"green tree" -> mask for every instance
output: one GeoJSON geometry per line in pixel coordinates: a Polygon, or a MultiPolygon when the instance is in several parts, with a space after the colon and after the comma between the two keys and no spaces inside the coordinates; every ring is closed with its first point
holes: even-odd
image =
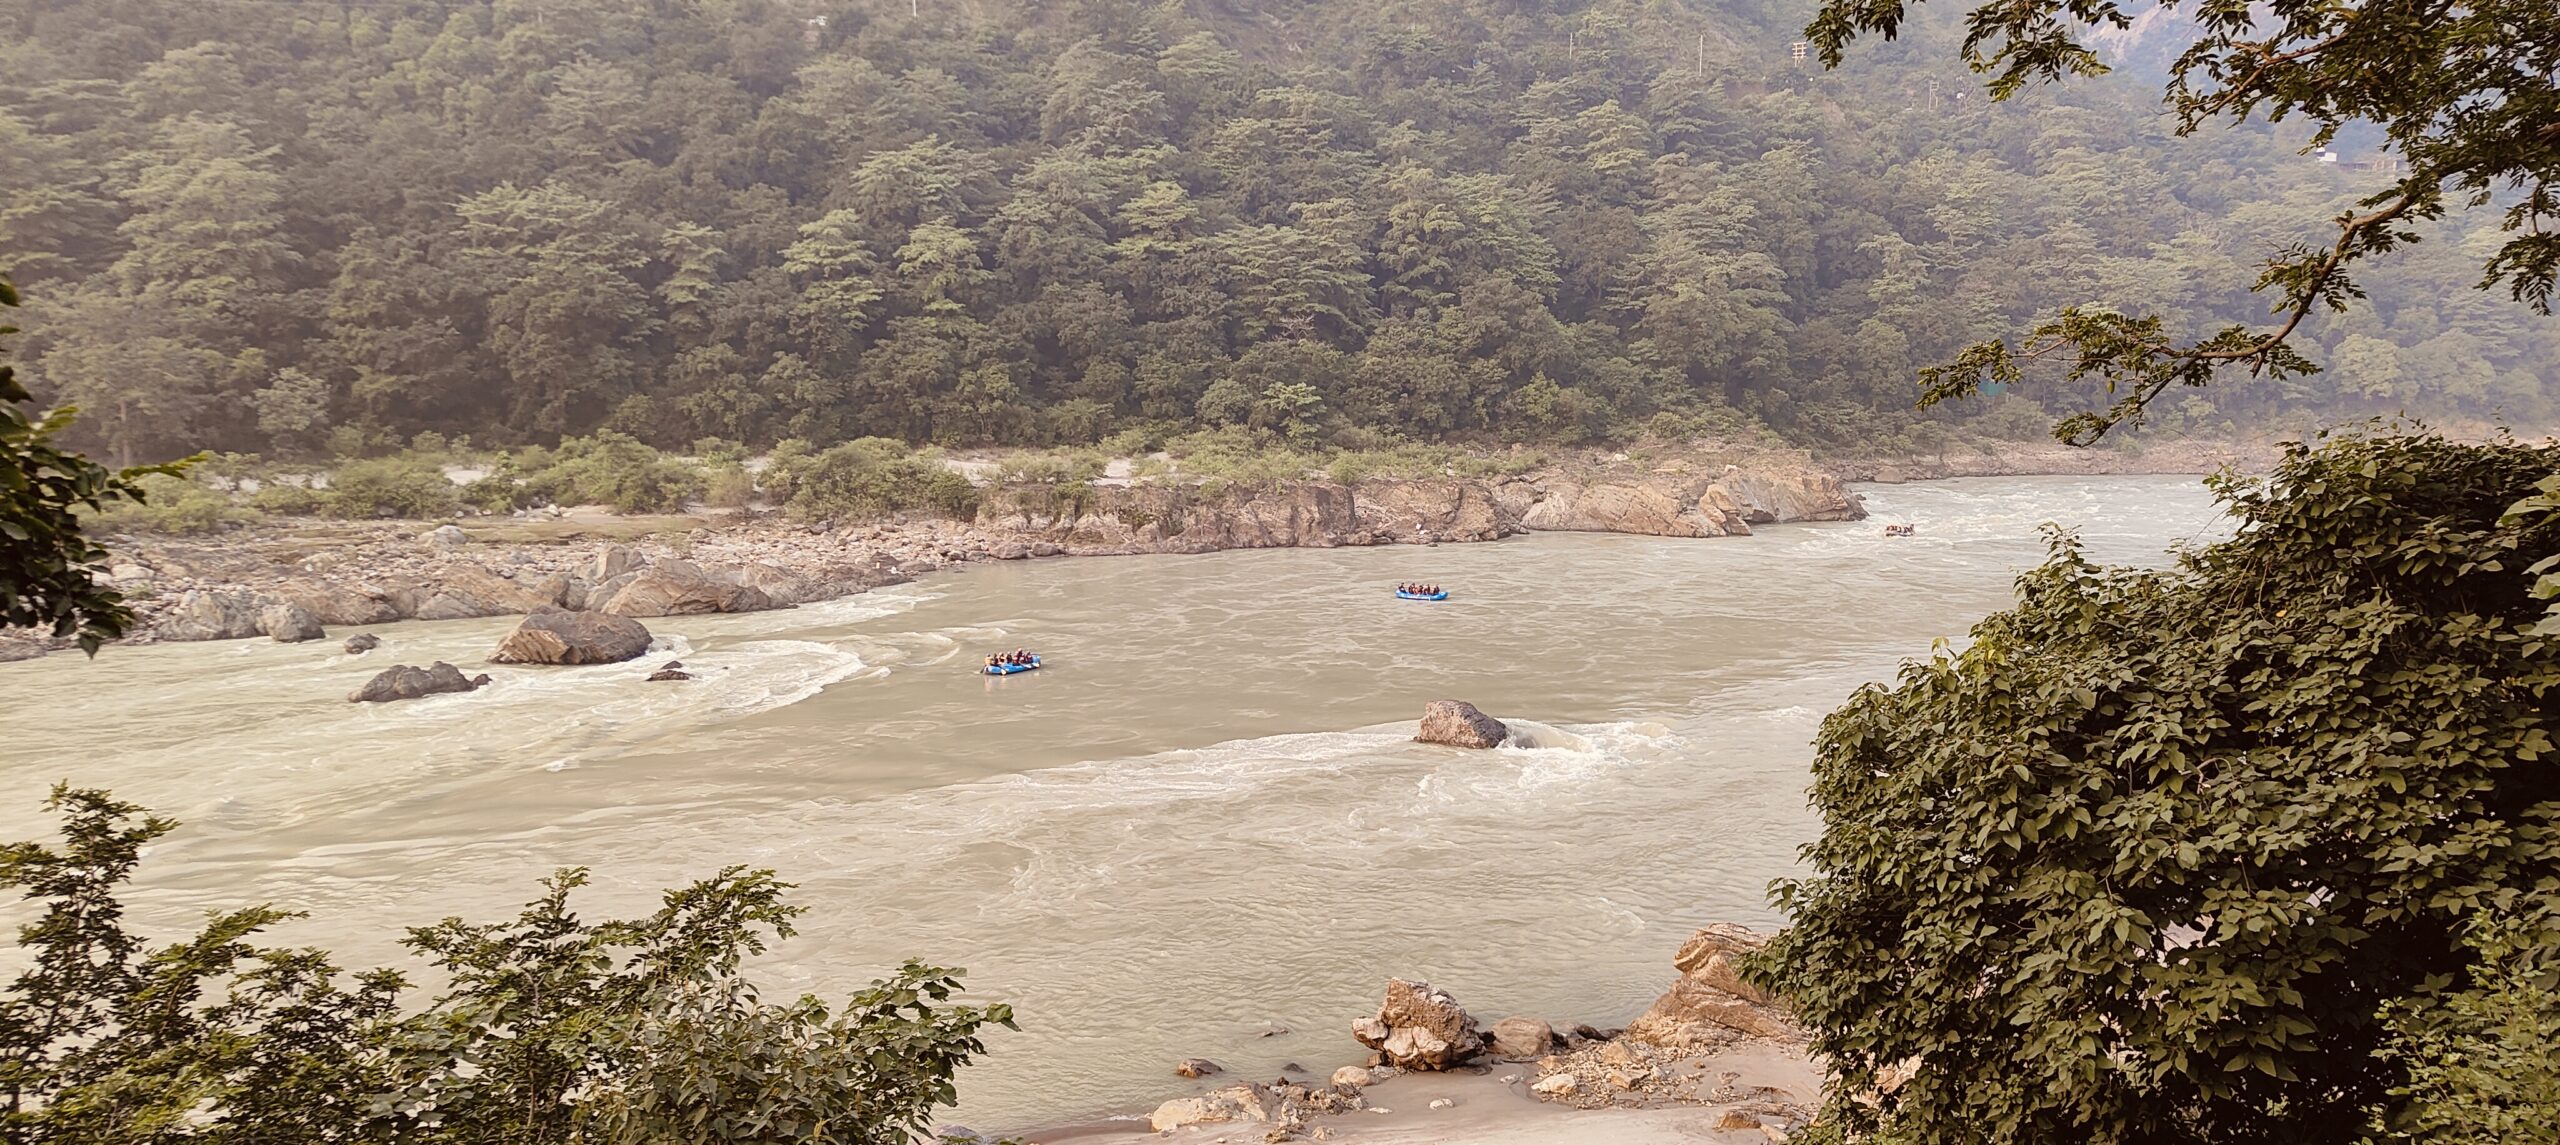
{"type": "MultiPolygon", "coordinates": [[[[2503,286],[2515,300],[2547,315],[2560,267],[2560,201],[2551,186],[2560,175],[2560,70],[2549,66],[2553,45],[2560,44],[2560,10],[2541,0],[2453,0],[2448,3],[2336,5],[2314,0],[2276,0],[2257,6],[2197,2],[2190,18],[2201,34],[2170,67],[2168,98],[2183,136],[2215,120],[2298,117],[2313,125],[2308,148],[2327,147],[2349,123],[2378,126],[2400,164],[2396,177],[2335,217],[2335,239],[2324,245],[2291,244],[2269,260],[2256,286],[2276,293],[2274,328],[2234,324],[2195,341],[2181,341],[2158,315],[2132,315],[2098,307],[2067,307],[2013,348],[2006,340],[1975,344],[1950,363],[1923,371],[1925,401],[1937,401],[2020,379],[2029,363],[2057,360],[2071,379],[2098,378],[2117,399],[2105,409],[2074,415],[2055,429],[2064,440],[2089,442],[2120,422],[2138,419],[2149,402],[2171,387],[2207,385],[2227,370],[2284,380],[2318,369],[2291,342],[2305,320],[2322,311],[2343,312],[2366,293],[2353,274],[2359,264],[2419,241],[2416,224],[2491,203],[2500,189],[2512,189],[2501,222],[2508,237],[2485,259],[2482,288],[2503,286]]],[[[1968,15],[1962,55],[2004,101],[2029,86],[2108,70],[2088,42],[2096,31],[2128,28],[2133,16],[2114,5],[2065,0],[1981,4],[1968,15]]],[[[1806,31],[1825,65],[1837,67],[1853,39],[1869,32],[1893,39],[1908,19],[1911,0],[1828,0],[1806,31]]]]}
{"type": "Polygon", "coordinates": [[[1803,1015],[1840,1080],[1825,1116],[1839,1137],[1892,1142],[2357,1142],[2375,1119],[2401,1126],[2450,1081],[2429,1053],[2381,1053],[2396,1026],[2421,1049],[2465,1021],[2463,990],[2499,987],[2479,929],[2497,917],[2512,920],[2510,942],[2560,949],[2560,708],[2560,660],[2526,570],[2560,555],[2560,519],[2519,506],[2560,463],[2560,448],[2355,436],[2291,451],[2270,479],[2217,481],[2238,533],[2160,573],[2097,568],[2067,540],[2019,585],[2019,605],[1977,625],[1967,646],[1906,667],[1896,687],[1867,687],[1822,725],[1813,789],[1826,829],[1806,853],[1814,873],[1777,888],[1792,923],[1758,965],[1803,1015]]]}
{"type": "MultiPolygon", "coordinates": [[[[141,479],[148,474],[176,476],[183,467],[172,464],[112,471],[53,443],[72,423],[76,410],[65,406],[30,417],[31,393],[16,380],[14,367],[0,362],[0,627],[39,627],[58,637],[72,637],[92,657],[104,642],[122,636],[133,618],[121,595],[97,581],[97,572],[108,554],[82,532],[81,512],[99,512],[115,501],[144,501],[141,479]]],[[[17,308],[20,300],[13,286],[0,279],[0,307],[17,308]]],[[[0,325],[0,339],[17,332],[14,326],[0,325]]]]}
{"type": "Polygon", "coordinates": [[[345,977],[324,951],[259,946],[260,932],[294,915],[264,906],[218,913],[195,936],[154,949],[125,925],[119,894],[149,845],[178,827],[99,791],[63,787],[49,801],[62,816],[62,846],[20,841],[0,848],[0,883],[42,904],[41,916],[18,933],[29,964],[0,999],[0,1136],[34,1145],[320,1145],[325,1142],[394,1141],[436,1145],[792,1141],[818,1145],[904,1145],[926,1129],[933,1109],[954,1101],[953,1075],[983,1050],[982,1030],[1012,1023],[1009,1007],[952,1005],[960,972],[910,962],[836,1006],[807,995],[791,1003],[767,1003],[741,975],[745,961],[792,934],[799,913],[772,872],[732,868],[668,894],[646,917],[589,923],[569,907],[584,871],[558,871],[515,919],[483,924],[453,918],[411,931],[403,944],[429,961],[445,984],[423,1008],[402,1013],[405,977],[383,969],[345,977]]]}

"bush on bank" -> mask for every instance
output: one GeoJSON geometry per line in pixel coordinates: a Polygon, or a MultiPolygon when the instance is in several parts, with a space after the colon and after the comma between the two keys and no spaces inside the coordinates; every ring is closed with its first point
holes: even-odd
{"type": "Polygon", "coordinates": [[[2238,534],[2158,573],[2096,567],[2066,538],[2020,583],[2018,605],[1977,625],[1967,646],[1906,667],[1894,687],[1866,687],[1822,725],[1812,794],[1827,827],[1806,853],[1814,874],[1776,888],[1794,924],[1768,948],[1758,971],[1793,1000],[1842,1079],[1823,1120],[1832,1139],[1919,1143],[2491,1141],[2495,1124],[2560,1124],[2560,1015],[2550,991],[2560,971],[2560,658],[2529,570],[2560,554],[2560,514],[2517,510],[2560,465],[2555,448],[2358,436],[2291,450],[2270,479],[2216,481],[2238,534]],[[1917,1072],[1878,1095],[1879,1081],[1906,1067],[1917,1072]]]}
{"type": "Polygon", "coordinates": [[[954,1095],[953,1076],[982,1051],[988,1025],[1013,1025],[1006,1005],[952,1005],[960,972],[911,962],[837,1005],[812,997],[769,1003],[739,974],[744,961],[790,933],[797,914],[772,872],[734,868],[668,894],[650,916],[591,924],[569,909],[584,871],[558,871],[516,918],[481,924],[454,918],[410,930],[404,942],[449,984],[424,1008],[404,1009],[405,979],[389,969],[344,976],[325,951],[259,946],[260,931],[293,915],[262,905],[215,915],[197,935],[154,948],[125,925],[119,896],[145,848],[177,826],[99,791],[61,787],[49,804],[62,815],[62,845],[22,842],[0,848],[0,885],[17,889],[42,912],[18,937],[30,965],[0,997],[0,1140],[38,1145],[319,1145],[344,1141],[424,1145],[656,1145],[667,1142],[800,1142],[806,1145],[906,1145],[954,1095]]]}

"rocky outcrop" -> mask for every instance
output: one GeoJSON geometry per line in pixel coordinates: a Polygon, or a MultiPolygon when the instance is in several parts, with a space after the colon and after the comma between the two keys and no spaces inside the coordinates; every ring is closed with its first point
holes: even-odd
{"type": "Polygon", "coordinates": [[[466,678],[457,667],[447,662],[437,661],[427,668],[397,665],[378,674],[347,697],[352,702],[384,702],[420,698],[429,695],[472,691],[489,683],[492,678],[485,674],[466,678]]]}
{"type": "Polygon", "coordinates": [[[1737,466],[1730,466],[1700,494],[1700,508],[1753,525],[1813,521],[1847,521],[1864,519],[1867,514],[1857,495],[1850,493],[1835,476],[1810,470],[1745,470],[1737,466]]]}
{"type": "Polygon", "coordinates": [[[1682,1052],[1710,1049],[1745,1036],[1802,1044],[1806,1037],[1784,1009],[1770,996],[1740,979],[1735,962],[1766,944],[1767,937],[1735,924],[1713,924],[1697,932],[1674,957],[1682,975],[1625,1033],[1629,1040],[1682,1052]]]}
{"type": "Polygon", "coordinates": [[[1445,1070],[1468,1064],[1486,1047],[1476,1021],[1448,993],[1436,990],[1426,982],[1390,978],[1383,1003],[1377,1015],[1355,1021],[1351,1029],[1358,1042],[1375,1051],[1376,1063],[1412,1070],[1445,1070]]]}
{"type": "Polygon", "coordinates": [[[658,617],[758,611],[777,607],[776,602],[764,591],[740,582],[742,577],[716,575],[687,560],[662,560],[638,573],[599,606],[601,611],[623,617],[658,617]]]}
{"type": "Polygon", "coordinates": [[[1204,552],[1243,548],[1318,547],[1491,540],[1517,531],[1517,519],[1503,513],[1489,485],[1469,479],[1367,481],[1348,485],[1322,481],[1286,482],[1269,485],[1012,486],[987,491],[976,525],[1024,539],[1024,556],[1045,555],[1041,541],[1072,554],[1204,552]]]}
{"type": "Polygon", "coordinates": [[[1603,482],[1588,484],[1562,480],[1542,485],[1540,497],[1521,518],[1523,526],[1534,531],[1608,532],[1671,537],[1718,537],[1734,533],[1728,521],[1699,512],[1693,500],[1681,496],[1678,490],[1644,483],[1603,482]]]}
{"type": "Polygon", "coordinates": [[[633,659],[645,653],[652,639],[648,629],[636,620],[595,612],[575,612],[546,606],[531,613],[501,641],[490,657],[491,662],[564,665],[603,664],[633,659]]]}
{"type": "Polygon", "coordinates": [[[1464,701],[1445,699],[1428,701],[1416,738],[1418,742],[1477,749],[1489,749],[1500,745],[1510,735],[1507,726],[1464,701]]]}
{"type": "Polygon", "coordinates": [[[259,629],[277,643],[299,643],[324,639],[326,634],[319,620],[306,609],[291,603],[278,603],[262,608],[259,619],[259,629]]]}

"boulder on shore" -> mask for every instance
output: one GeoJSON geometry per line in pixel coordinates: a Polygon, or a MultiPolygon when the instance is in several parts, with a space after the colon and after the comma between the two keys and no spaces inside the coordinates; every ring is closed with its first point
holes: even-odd
{"type": "Polygon", "coordinates": [[[1416,738],[1418,742],[1482,749],[1496,747],[1508,737],[1509,733],[1505,725],[1463,700],[1439,699],[1428,702],[1416,738]]]}
{"type": "Polygon", "coordinates": [[[467,678],[453,664],[438,661],[423,669],[406,665],[397,665],[378,674],[361,687],[348,695],[349,702],[384,702],[417,698],[435,694],[471,691],[490,682],[491,678],[485,674],[467,678]]]}
{"type": "Polygon", "coordinates": [[[1434,989],[1426,982],[1391,979],[1378,1015],[1353,1022],[1354,1038],[1377,1053],[1380,1063],[1408,1070],[1447,1070],[1466,1064],[1481,1053],[1486,1045],[1476,1022],[1448,993],[1434,989]]]}
{"type": "Polygon", "coordinates": [[[157,633],[162,640],[189,641],[234,639],[260,635],[261,606],[257,598],[245,592],[190,590],[183,595],[172,615],[158,626],[157,633]]]}
{"type": "Polygon", "coordinates": [[[1159,1133],[1194,1124],[1245,1121],[1267,1123],[1280,1119],[1286,1112],[1282,1103],[1266,1086],[1248,1084],[1214,1090],[1201,1096],[1168,1101],[1159,1106],[1149,1117],[1150,1128],[1159,1133]]]}
{"type": "Polygon", "coordinates": [[[324,639],[325,635],[321,622],[308,610],[294,603],[278,603],[267,606],[260,612],[259,629],[278,643],[298,643],[324,639]]]}
{"type": "Polygon", "coordinates": [[[1516,1060],[1533,1060],[1544,1056],[1552,1051],[1558,1040],[1549,1023],[1535,1018],[1516,1016],[1502,1019],[1493,1026],[1491,1042],[1493,1051],[1499,1057],[1516,1060]]]}
{"type": "MultiPolygon", "coordinates": [[[[601,611],[620,617],[658,617],[760,611],[777,607],[775,600],[763,590],[712,574],[689,561],[665,560],[640,572],[601,603],[601,611]]],[[[592,591],[587,600],[592,604],[601,599],[592,591]]]]}
{"type": "Polygon", "coordinates": [[[1802,1044],[1806,1036],[1779,1002],[1740,978],[1734,962],[1765,944],[1768,937],[1730,923],[1705,926],[1683,945],[1674,960],[1682,975],[1625,1033],[1630,1041],[1686,1052],[1709,1049],[1747,1036],[1802,1044]]]}
{"type": "Polygon", "coordinates": [[[646,653],[651,640],[650,632],[635,619],[595,612],[574,612],[547,606],[532,611],[515,629],[502,639],[490,657],[490,662],[568,665],[602,664],[629,660],[646,653]]]}

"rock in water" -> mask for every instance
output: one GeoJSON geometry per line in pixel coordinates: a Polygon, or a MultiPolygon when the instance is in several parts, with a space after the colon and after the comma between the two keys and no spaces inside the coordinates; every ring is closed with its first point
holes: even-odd
{"type": "Polygon", "coordinates": [[[1175,1068],[1176,1075],[1187,1078],[1201,1078],[1224,1072],[1223,1068],[1208,1059],[1195,1058],[1182,1060],[1175,1068]]]}
{"type": "Polygon", "coordinates": [[[380,647],[381,641],[378,636],[366,632],[350,638],[344,644],[344,651],[350,655],[362,654],[380,647]]]}
{"type": "Polygon", "coordinates": [[[1416,740],[1420,742],[1481,749],[1498,746],[1509,736],[1507,727],[1465,701],[1442,699],[1427,703],[1416,740]]]}
{"type": "Polygon", "coordinates": [[[1466,1064],[1484,1050],[1484,1040],[1474,1019],[1450,995],[1422,982],[1391,978],[1379,1015],[1353,1022],[1354,1038],[1380,1054],[1388,1065],[1410,1070],[1445,1070],[1466,1064]]]}
{"type": "Polygon", "coordinates": [[[490,682],[487,674],[466,678],[455,666],[438,660],[425,669],[404,665],[397,665],[378,674],[348,697],[351,702],[383,702],[418,698],[434,694],[471,691],[490,682]]]}
{"type": "Polygon", "coordinates": [[[1529,1060],[1545,1056],[1554,1045],[1557,1039],[1550,1024],[1540,1019],[1514,1016],[1503,1019],[1494,1025],[1492,1033],[1492,1047],[1497,1056],[1518,1060],[1529,1060]]]}
{"type": "Polygon", "coordinates": [[[547,606],[528,614],[518,627],[502,639],[490,657],[491,662],[574,665],[611,663],[633,659],[645,653],[652,636],[637,620],[594,612],[574,612],[547,606]]]}
{"type": "Polygon", "coordinates": [[[1193,1124],[1246,1121],[1269,1123],[1285,1112],[1281,1102],[1267,1087],[1249,1084],[1216,1090],[1198,1097],[1172,1100],[1162,1104],[1149,1117],[1150,1128],[1160,1133],[1193,1124]]]}
{"type": "Polygon", "coordinates": [[[661,668],[646,678],[647,682],[685,681],[693,679],[692,674],[677,668],[661,668]]]}
{"type": "Polygon", "coordinates": [[[278,643],[295,643],[319,640],[326,636],[320,622],[311,612],[297,604],[279,603],[267,607],[260,612],[259,629],[278,643]]]}
{"type": "Polygon", "coordinates": [[[191,641],[233,639],[258,635],[261,610],[256,598],[242,592],[190,590],[182,596],[174,614],[159,625],[157,630],[162,640],[191,641]]]}

